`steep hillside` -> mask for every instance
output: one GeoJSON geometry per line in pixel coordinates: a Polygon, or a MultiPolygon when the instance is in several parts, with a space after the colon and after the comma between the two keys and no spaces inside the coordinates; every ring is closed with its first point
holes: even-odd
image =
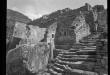
{"type": "Polygon", "coordinates": [[[47,27],[56,21],[60,22],[60,21],[64,22],[62,21],[69,20],[66,22],[69,23],[68,21],[73,21],[76,16],[79,15],[79,11],[87,11],[87,6],[83,6],[77,9],[71,10],[73,9],[66,8],[61,10],[57,10],[57,11],[50,13],[52,14],[45,15],[38,19],[36,19],[32,21],[29,23],[28,24],[32,25],[36,25],[41,27],[45,27],[43,28],[47,27]],[[46,18],[45,19],[45,17],[46,17],[46,18]]]}
{"type": "Polygon", "coordinates": [[[7,9],[7,19],[8,19],[21,22],[25,23],[29,23],[28,22],[32,20],[30,19],[26,16],[24,14],[17,12],[19,11],[10,10],[12,9],[7,9]]]}
{"type": "MultiPolygon", "coordinates": [[[[28,25],[32,25],[41,27],[42,28],[46,28],[48,27],[55,22],[58,22],[58,26],[56,36],[58,37],[64,35],[63,37],[65,37],[66,33],[66,32],[70,32],[69,34],[66,35],[74,36],[75,38],[75,35],[71,34],[71,33],[72,32],[73,34],[74,32],[73,33],[74,30],[75,29],[71,30],[73,29],[70,28],[72,23],[76,17],[80,15],[82,13],[84,15],[86,23],[88,24],[90,28],[90,32],[93,34],[97,32],[107,32],[107,10],[103,8],[105,7],[102,5],[96,5],[93,7],[91,7],[91,5],[87,3],[85,3],[85,5],[79,8],[75,9],[66,8],[61,10],[57,10],[57,11],[50,13],[52,14],[45,15],[28,23],[28,25]]],[[[68,41],[71,39],[64,38],[68,41]]],[[[73,42],[72,40],[71,42],[73,42]]]]}

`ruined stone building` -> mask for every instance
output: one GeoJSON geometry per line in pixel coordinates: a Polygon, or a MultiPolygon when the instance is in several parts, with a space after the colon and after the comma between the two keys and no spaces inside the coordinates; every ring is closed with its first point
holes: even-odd
{"type": "Polygon", "coordinates": [[[56,22],[54,23],[47,28],[48,29],[47,38],[47,44],[49,44],[49,45],[51,48],[50,47],[51,51],[51,59],[53,59],[53,50],[55,50],[55,41],[54,43],[56,31],[57,26],[57,22],[56,22]]]}
{"type": "Polygon", "coordinates": [[[83,14],[80,14],[80,15],[76,17],[72,24],[72,26],[76,26],[75,27],[74,31],[76,35],[76,43],[80,43],[78,42],[84,37],[89,36],[87,35],[91,34],[90,29],[88,24],[86,23],[85,18],[83,14]]]}
{"type": "Polygon", "coordinates": [[[20,41],[20,44],[35,44],[39,42],[44,38],[44,33],[45,35],[46,28],[40,28],[37,26],[33,26],[31,25],[27,26],[26,24],[20,23],[17,22],[15,26],[13,36],[19,38],[23,39],[20,41]]]}
{"type": "Polygon", "coordinates": [[[70,44],[74,44],[75,42],[75,36],[74,29],[71,28],[70,25],[68,26],[63,25],[62,23],[58,23],[57,30],[55,38],[55,45],[61,45],[70,44]]]}
{"type": "Polygon", "coordinates": [[[13,28],[12,27],[13,32],[11,33],[11,37],[8,43],[7,44],[7,51],[11,49],[16,48],[16,45],[19,45],[19,43],[21,39],[27,37],[25,35],[26,31],[26,27],[25,29],[26,24],[21,22],[16,22],[13,28]],[[18,31],[20,32],[17,32],[18,31]]]}
{"type": "MultiPolygon", "coordinates": [[[[31,25],[27,26],[26,24],[17,22],[14,29],[13,37],[19,38],[21,39],[19,43],[16,47],[17,48],[12,49],[8,52],[7,59],[7,60],[12,58],[9,57],[12,56],[13,52],[16,53],[16,50],[21,51],[21,53],[17,54],[23,57],[23,58],[27,60],[23,60],[26,65],[26,68],[33,72],[38,72],[39,70],[43,70],[45,69],[47,64],[48,64],[48,60],[50,52],[50,50],[48,46],[47,47],[47,42],[41,42],[41,41],[44,37],[45,31],[46,33],[46,28],[40,28],[37,26],[33,26],[31,25]]],[[[50,27],[49,31],[48,29],[49,35],[53,34],[51,32],[52,27],[50,27]]],[[[52,40],[52,38],[53,37],[49,36],[50,39],[48,40],[52,40]]],[[[16,60],[16,58],[14,55],[12,59],[15,58],[16,60]]],[[[54,30],[53,33],[54,34],[55,34],[54,30]]],[[[48,42],[52,42],[54,41],[50,41],[48,42]]],[[[52,44],[54,44],[53,42],[52,44]]],[[[19,59],[19,56],[18,57],[19,59]]]]}
{"type": "Polygon", "coordinates": [[[46,28],[40,28],[37,26],[35,26],[29,25],[30,31],[30,35],[27,39],[28,42],[30,42],[30,44],[35,44],[39,42],[44,38],[44,33],[45,35],[46,28]]]}
{"type": "Polygon", "coordinates": [[[53,42],[54,45],[55,34],[56,34],[57,22],[54,23],[48,27],[48,31],[47,38],[47,43],[53,42]]]}

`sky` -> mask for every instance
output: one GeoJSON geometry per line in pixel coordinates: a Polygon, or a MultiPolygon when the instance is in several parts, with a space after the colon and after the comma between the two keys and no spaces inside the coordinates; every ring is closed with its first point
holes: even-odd
{"type": "Polygon", "coordinates": [[[32,19],[32,20],[40,17],[46,14],[48,14],[57,10],[64,9],[64,8],[68,8],[75,9],[80,7],[84,5],[86,4],[84,3],[88,3],[92,6],[97,5],[104,5],[105,8],[107,8],[107,0],[7,0],[7,8],[10,9],[20,12],[27,16],[31,19],[32,19]]]}

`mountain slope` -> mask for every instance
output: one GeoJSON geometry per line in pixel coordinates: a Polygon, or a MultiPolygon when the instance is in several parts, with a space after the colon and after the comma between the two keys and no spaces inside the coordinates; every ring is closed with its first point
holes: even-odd
{"type": "MultiPolygon", "coordinates": [[[[91,7],[91,5],[87,3],[85,3],[85,5],[81,7],[76,9],[72,9],[66,8],[61,10],[57,10],[57,11],[50,13],[52,14],[45,15],[28,23],[28,25],[32,25],[41,27],[42,28],[47,28],[52,24],[55,22],[57,22],[58,27],[57,30],[56,35],[59,34],[61,34],[61,35],[56,36],[58,37],[64,35],[63,37],[66,37],[65,34],[65,32],[69,32],[67,31],[72,29],[70,29],[70,27],[75,18],[81,14],[79,13],[83,13],[83,14],[85,18],[86,23],[88,24],[90,28],[90,32],[93,34],[97,32],[107,32],[107,12],[106,14],[107,10],[103,8],[105,7],[102,5],[96,5],[93,7],[91,7]],[[96,25],[98,25],[98,29],[97,27],[98,30],[96,30],[96,25]],[[63,34],[60,33],[64,32],[64,34],[63,34]],[[61,30],[64,29],[63,31],[61,30]]],[[[72,34],[72,35],[70,34],[72,33],[68,34],[67,35],[73,36],[76,37],[72,34]]],[[[65,38],[66,40],[67,41],[71,40],[66,38],[65,38]]],[[[74,29],[73,29],[73,33],[74,33],[74,29]]],[[[72,31],[69,31],[71,32],[72,32],[72,31]]],[[[72,40],[71,42],[73,42],[72,40]]]]}
{"type": "Polygon", "coordinates": [[[29,23],[28,22],[32,20],[30,19],[26,16],[24,14],[17,12],[19,11],[10,10],[12,9],[7,9],[7,19],[9,19],[21,22],[25,23],[29,23]]]}

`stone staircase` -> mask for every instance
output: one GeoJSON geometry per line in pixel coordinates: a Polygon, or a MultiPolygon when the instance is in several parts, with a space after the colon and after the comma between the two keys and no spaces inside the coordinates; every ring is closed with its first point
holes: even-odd
{"type": "Polygon", "coordinates": [[[49,71],[51,74],[52,75],[74,75],[72,74],[77,75],[98,75],[98,73],[96,72],[94,72],[94,68],[96,61],[96,43],[97,39],[96,38],[94,39],[89,38],[89,39],[81,41],[80,44],[77,44],[73,45],[73,47],[71,49],[67,50],[60,49],[56,49],[57,52],[58,50],[58,54],[55,59],[55,60],[51,66],[50,65],[49,71]],[[66,72],[68,73],[65,73],[66,72]]]}

